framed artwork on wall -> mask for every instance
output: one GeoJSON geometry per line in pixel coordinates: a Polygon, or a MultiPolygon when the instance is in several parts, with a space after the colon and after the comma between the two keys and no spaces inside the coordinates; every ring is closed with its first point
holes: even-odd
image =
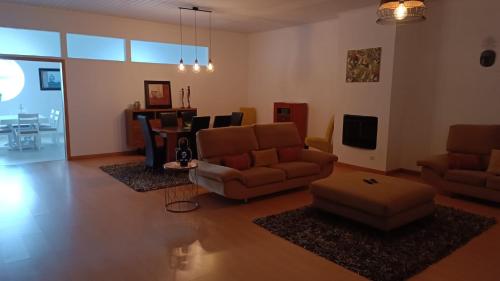
{"type": "Polygon", "coordinates": [[[60,69],[56,68],[39,68],[39,74],[40,90],[43,91],[60,91],[61,89],[61,74],[60,69]]]}
{"type": "Polygon", "coordinates": [[[347,83],[364,82],[380,82],[380,72],[381,58],[382,48],[369,48],[371,49],[351,50],[348,51],[347,59],[346,80],[347,83]]]}
{"type": "Polygon", "coordinates": [[[145,104],[147,109],[167,109],[172,108],[171,90],[171,86],[170,81],[144,81],[145,93],[145,104]]]}

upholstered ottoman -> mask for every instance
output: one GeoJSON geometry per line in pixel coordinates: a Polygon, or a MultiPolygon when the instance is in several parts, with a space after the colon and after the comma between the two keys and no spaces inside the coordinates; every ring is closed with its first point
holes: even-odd
{"type": "Polygon", "coordinates": [[[388,231],[433,213],[435,207],[434,203],[435,191],[431,186],[397,178],[362,172],[338,174],[328,178],[316,181],[311,184],[311,191],[313,195],[313,206],[334,214],[360,222],[381,230],[388,231]],[[366,179],[375,179],[377,183],[370,184],[364,181],[366,179]]]}

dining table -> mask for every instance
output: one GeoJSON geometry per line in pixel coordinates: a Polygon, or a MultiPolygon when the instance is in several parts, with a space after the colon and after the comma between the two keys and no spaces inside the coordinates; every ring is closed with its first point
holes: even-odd
{"type": "Polygon", "coordinates": [[[168,128],[152,128],[152,131],[163,139],[163,144],[164,148],[167,153],[166,158],[168,162],[176,161],[176,151],[178,139],[182,137],[186,137],[190,134],[191,130],[190,128],[180,127],[172,127],[168,128]]]}
{"type": "MultiPolygon", "coordinates": [[[[7,114],[5,115],[0,115],[0,125],[14,125],[18,124],[18,115],[16,114],[7,114]]],[[[39,114],[39,123],[48,123],[49,121],[48,117],[47,117],[43,115],[39,114]]]]}

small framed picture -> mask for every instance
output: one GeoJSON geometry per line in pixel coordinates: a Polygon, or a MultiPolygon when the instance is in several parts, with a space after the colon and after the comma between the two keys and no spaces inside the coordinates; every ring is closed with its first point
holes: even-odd
{"type": "Polygon", "coordinates": [[[145,91],[145,104],[147,109],[167,109],[172,108],[171,90],[171,86],[170,81],[144,81],[145,91]]]}
{"type": "Polygon", "coordinates": [[[39,74],[40,90],[43,91],[60,91],[61,89],[61,74],[60,69],[56,68],[40,68],[39,70],[39,74]]]}

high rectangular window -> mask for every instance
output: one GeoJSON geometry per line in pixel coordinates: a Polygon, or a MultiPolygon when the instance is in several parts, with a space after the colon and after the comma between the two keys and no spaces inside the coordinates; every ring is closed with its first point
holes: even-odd
{"type": "MultiPolygon", "coordinates": [[[[131,40],[131,58],[132,62],[167,64],[178,64],[181,56],[181,45],[177,44],[131,40]]],[[[186,65],[190,65],[194,64],[196,56],[196,50],[195,46],[189,45],[182,45],[183,60],[186,65]]],[[[198,60],[200,65],[208,65],[208,47],[202,46],[198,46],[198,60]]]]}
{"type": "Polygon", "coordinates": [[[60,57],[61,55],[60,33],[58,32],[45,31],[25,29],[11,28],[0,27],[0,53],[2,54],[35,56],[54,57],[60,57]]]}
{"type": "Polygon", "coordinates": [[[67,33],[67,50],[69,58],[90,59],[98,60],[125,61],[125,39],[108,37],[75,34],[67,33]]]}

